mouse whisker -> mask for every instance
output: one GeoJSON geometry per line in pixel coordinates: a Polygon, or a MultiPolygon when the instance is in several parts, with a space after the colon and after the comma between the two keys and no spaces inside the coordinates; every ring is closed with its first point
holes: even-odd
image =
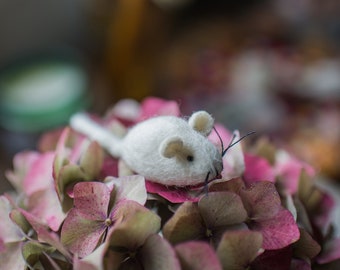
{"type": "Polygon", "coordinates": [[[233,136],[227,148],[223,150],[222,154],[222,158],[224,156],[229,149],[238,143],[245,138],[255,133],[255,131],[251,131],[253,132],[250,132],[240,138],[234,142],[235,137],[236,139],[236,135],[237,134],[233,133],[233,136]]]}

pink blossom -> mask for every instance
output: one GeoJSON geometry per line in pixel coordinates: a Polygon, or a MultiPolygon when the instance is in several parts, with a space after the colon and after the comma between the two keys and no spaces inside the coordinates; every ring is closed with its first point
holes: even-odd
{"type": "Polygon", "coordinates": [[[178,103],[174,101],[169,101],[162,99],[154,97],[148,97],[142,101],[140,114],[137,121],[138,122],[145,120],[151,117],[163,115],[168,115],[179,116],[180,114],[178,103]]]}
{"type": "Polygon", "coordinates": [[[275,176],[274,171],[272,167],[266,159],[259,156],[257,156],[250,154],[245,154],[245,169],[243,177],[245,183],[249,185],[255,182],[262,181],[266,181],[275,182],[275,176]]]}
{"type": "Polygon", "coordinates": [[[276,161],[274,169],[276,173],[280,180],[280,183],[285,187],[287,194],[294,194],[297,192],[300,176],[303,169],[310,176],[315,176],[315,170],[311,166],[306,163],[301,161],[285,152],[281,151],[277,155],[276,161]]]}
{"type": "Polygon", "coordinates": [[[198,202],[199,198],[197,192],[195,189],[191,190],[190,187],[184,188],[175,187],[167,186],[156,183],[150,181],[146,181],[146,188],[149,193],[156,194],[164,198],[170,202],[175,203],[182,203],[186,201],[198,202]]]}
{"type": "MultiPolygon", "coordinates": [[[[223,181],[229,180],[233,178],[241,176],[243,173],[245,168],[244,157],[242,149],[241,142],[240,142],[229,148],[223,157],[223,169],[221,173],[223,181]]],[[[235,142],[240,139],[240,135],[238,131],[234,132],[235,136],[229,131],[220,124],[216,124],[214,129],[208,138],[220,149],[221,149],[221,153],[228,147],[232,140],[235,142]]]]}

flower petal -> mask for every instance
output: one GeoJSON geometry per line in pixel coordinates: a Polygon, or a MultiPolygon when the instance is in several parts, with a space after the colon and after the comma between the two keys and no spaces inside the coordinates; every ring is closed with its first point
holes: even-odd
{"type": "MultiPolygon", "coordinates": [[[[223,157],[223,169],[221,173],[222,177],[224,180],[228,180],[237,177],[239,177],[244,173],[245,167],[244,155],[242,150],[242,146],[240,142],[230,148],[223,157]]],[[[232,141],[236,141],[240,139],[240,135],[238,131],[234,131],[235,137],[232,141]]],[[[228,144],[224,146],[227,148],[228,144]]]]}
{"type": "Polygon", "coordinates": [[[271,217],[276,215],[281,208],[281,201],[278,193],[274,184],[270,182],[259,182],[255,183],[247,189],[240,190],[240,195],[244,204],[245,208],[248,212],[249,217],[253,220],[258,220],[267,219],[271,217]]]}
{"type": "Polygon", "coordinates": [[[169,101],[162,99],[154,97],[148,97],[142,101],[140,115],[138,121],[141,121],[151,117],[163,115],[170,115],[179,116],[180,114],[179,106],[178,106],[177,102],[173,101],[169,101]]]}
{"type": "Polygon", "coordinates": [[[0,269],[6,270],[9,269],[25,269],[26,264],[22,255],[21,246],[22,248],[22,243],[10,243],[5,245],[5,250],[0,252],[0,260],[1,264],[0,269]]]}
{"type": "Polygon", "coordinates": [[[20,229],[10,218],[10,213],[12,209],[10,203],[6,197],[2,195],[1,197],[0,195],[0,215],[1,219],[0,226],[0,239],[4,244],[12,242],[17,242],[23,240],[24,236],[23,232],[20,229]]]}
{"type": "Polygon", "coordinates": [[[200,214],[199,209],[197,205],[191,202],[185,202],[179,207],[175,213],[167,222],[163,227],[163,234],[165,238],[173,244],[175,244],[186,241],[190,240],[203,239],[205,234],[206,228],[204,225],[204,222],[200,214]]]}
{"type": "Polygon", "coordinates": [[[283,151],[277,153],[275,168],[276,173],[280,178],[280,182],[285,188],[287,192],[291,194],[295,194],[298,189],[299,181],[302,170],[304,170],[308,176],[315,176],[315,171],[311,166],[306,163],[300,161],[294,157],[283,151]]]}
{"type": "Polygon", "coordinates": [[[152,193],[157,194],[172,203],[182,203],[187,201],[196,202],[200,199],[197,196],[197,191],[193,190],[191,193],[191,190],[178,188],[178,187],[175,188],[163,185],[149,181],[145,181],[146,188],[149,193],[152,193]]]}
{"type": "Polygon", "coordinates": [[[269,250],[280,249],[285,247],[295,242],[299,239],[300,235],[299,229],[293,218],[292,214],[287,210],[283,209],[277,213],[276,216],[271,218],[267,220],[262,220],[249,224],[250,229],[261,232],[263,237],[263,248],[269,250]]]}
{"type": "Polygon", "coordinates": [[[112,156],[108,156],[104,159],[99,176],[102,179],[104,179],[109,176],[118,177],[118,160],[111,157],[112,156]]]}
{"type": "Polygon", "coordinates": [[[179,261],[176,255],[174,250],[168,242],[163,238],[156,234],[154,234],[148,237],[141,249],[139,257],[143,265],[144,269],[153,270],[166,270],[170,269],[175,270],[179,270],[181,269],[179,261]]]}
{"type": "MultiPolygon", "coordinates": [[[[109,246],[105,243],[101,245],[95,250],[92,253],[85,257],[80,259],[75,256],[73,258],[73,269],[76,270],[102,270],[104,269],[103,262],[107,246],[109,246]]],[[[108,268],[106,269],[110,269],[112,268],[108,268]]]]}
{"type": "Polygon", "coordinates": [[[185,242],[177,245],[175,247],[176,252],[181,264],[182,269],[199,270],[222,270],[221,264],[213,248],[209,244],[205,242],[194,241],[185,242]]]}
{"type": "Polygon", "coordinates": [[[38,152],[29,151],[25,151],[19,153],[14,156],[13,163],[14,171],[6,171],[6,177],[9,181],[15,188],[20,193],[23,189],[23,182],[29,170],[31,170],[32,164],[38,160],[40,155],[38,152]]]}
{"type": "Polygon", "coordinates": [[[102,236],[105,231],[106,227],[104,221],[90,220],[89,221],[88,217],[84,217],[77,209],[71,209],[62,227],[61,234],[61,241],[65,247],[69,249],[72,253],[76,254],[80,257],[84,257],[92,252],[100,242],[102,236]]]}
{"type": "Polygon", "coordinates": [[[249,154],[246,154],[244,158],[245,160],[245,170],[244,175],[243,177],[245,182],[249,185],[255,182],[262,181],[266,181],[275,182],[275,178],[274,171],[270,164],[266,159],[262,157],[249,154]]]}
{"type": "Polygon", "coordinates": [[[94,180],[99,174],[101,170],[103,164],[104,158],[104,153],[103,149],[96,141],[92,141],[89,145],[86,150],[81,157],[80,162],[80,166],[84,172],[85,178],[87,180],[94,180]]]}
{"type": "Polygon", "coordinates": [[[133,201],[125,200],[117,203],[112,214],[112,219],[116,222],[111,231],[109,238],[110,246],[119,247],[123,247],[129,250],[133,250],[137,247],[141,246],[150,235],[158,232],[160,228],[160,217],[148,209],[137,203],[133,201]]]}
{"type": "Polygon", "coordinates": [[[60,226],[66,216],[62,210],[58,197],[54,189],[48,188],[49,189],[41,190],[35,192],[28,198],[27,207],[29,212],[43,221],[54,231],[58,231],[60,226]]]}
{"type": "Polygon", "coordinates": [[[202,197],[198,203],[198,207],[201,215],[205,222],[208,228],[214,228],[222,226],[238,224],[244,222],[247,217],[247,213],[243,206],[242,200],[237,194],[230,192],[211,192],[206,195],[202,197]]]}
{"type": "Polygon", "coordinates": [[[337,238],[333,239],[327,243],[326,244],[323,251],[322,251],[321,255],[317,257],[317,262],[321,264],[323,264],[331,262],[340,259],[340,238],[337,238]]]}
{"type": "Polygon", "coordinates": [[[135,201],[143,205],[145,204],[147,198],[147,194],[145,184],[145,179],[143,176],[137,175],[133,175],[131,176],[126,176],[117,178],[111,177],[106,178],[106,181],[108,181],[107,185],[112,188],[113,186],[117,191],[117,196],[116,200],[120,200],[124,199],[131,200],[135,201]]]}
{"type": "Polygon", "coordinates": [[[253,260],[258,256],[261,251],[262,241],[262,237],[261,233],[244,230],[239,231],[228,231],[224,233],[217,249],[217,253],[220,260],[223,266],[223,269],[246,269],[253,260]]]}
{"type": "Polygon", "coordinates": [[[53,169],[54,152],[48,152],[43,154],[42,154],[32,163],[25,176],[23,182],[23,188],[25,193],[29,195],[36,191],[52,187],[53,186],[52,167],[53,169]]]}
{"type": "Polygon", "coordinates": [[[111,191],[104,183],[98,182],[78,182],[74,187],[74,206],[76,210],[80,212],[89,219],[94,220],[100,220],[104,221],[108,215],[108,207],[110,199],[110,195],[111,191]]]}
{"type": "Polygon", "coordinates": [[[251,264],[251,269],[257,270],[261,270],[266,269],[285,270],[290,269],[291,262],[292,258],[292,249],[289,245],[288,247],[282,249],[274,250],[265,250],[264,253],[260,254],[251,264]]]}
{"type": "Polygon", "coordinates": [[[297,242],[293,244],[293,249],[294,257],[297,258],[305,259],[307,258],[312,259],[316,256],[318,255],[321,250],[320,246],[312,237],[306,230],[300,228],[300,238],[297,242]]]}

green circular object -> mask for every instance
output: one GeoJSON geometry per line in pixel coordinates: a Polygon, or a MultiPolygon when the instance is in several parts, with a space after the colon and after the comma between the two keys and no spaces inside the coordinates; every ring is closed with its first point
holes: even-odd
{"type": "Polygon", "coordinates": [[[8,130],[17,131],[32,132],[45,130],[60,125],[67,123],[70,116],[77,111],[84,108],[88,104],[87,93],[87,76],[82,66],[72,61],[60,60],[39,60],[39,61],[27,63],[4,71],[0,75],[0,124],[8,130]]]}

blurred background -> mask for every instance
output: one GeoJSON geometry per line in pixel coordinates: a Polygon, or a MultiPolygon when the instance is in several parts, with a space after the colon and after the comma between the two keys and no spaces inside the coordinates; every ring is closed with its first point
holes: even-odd
{"type": "Polygon", "coordinates": [[[168,0],[0,0],[0,192],[11,188],[4,178],[4,171],[12,166],[12,159],[14,154],[25,149],[34,149],[40,134],[45,131],[66,124],[70,115],[78,110],[85,109],[101,114],[110,106],[122,98],[142,99],[150,95],[177,100],[184,115],[199,109],[206,109],[230,129],[238,129],[243,133],[255,130],[258,136],[265,135],[277,144],[288,149],[317,168],[327,178],[340,184],[340,2],[336,0],[244,0],[240,1],[168,0]]]}

